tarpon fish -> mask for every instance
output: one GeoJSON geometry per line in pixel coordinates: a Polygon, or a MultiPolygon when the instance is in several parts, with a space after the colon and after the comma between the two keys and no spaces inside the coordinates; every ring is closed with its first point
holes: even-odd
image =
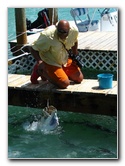
{"type": "Polygon", "coordinates": [[[57,109],[53,106],[48,106],[50,107],[45,107],[42,111],[43,115],[41,119],[42,124],[41,129],[42,130],[46,130],[50,131],[55,129],[59,124],[59,122],[57,114],[57,109]]]}
{"type": "Polygon", "coordinates": [[[56,129],[59,124],[59,122],[57,114],[57,109],[53,106],[51,105],[50,107],[49,104],[46,105],[48,106],[43,109],[42,110],[42,114],[37,116],[34,116],[34,118],[32,122],[30,122],[26,125],[25,126],[24,128],[28,131],[31,131],[40,130],[44,132],[48,132],[56,129]]]}

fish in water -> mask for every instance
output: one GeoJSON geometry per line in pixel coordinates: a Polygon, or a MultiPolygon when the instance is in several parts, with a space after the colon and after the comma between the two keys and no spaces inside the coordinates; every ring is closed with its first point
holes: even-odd
{"type": "Polygon", "coordinates": [[[49,132],[55,130],[59,124],[59,120],[57,114],[57,110],[54,106],[50,105],[52,106],[47,105],[47,107],[46,107],[42,110],[42,114],[37,116],[38,115],[35,115],[32,122],[27,122],[24,126],[25,130],[29,131],[33,131],[40,130],[45,133],[45,132],[49,132]]]}

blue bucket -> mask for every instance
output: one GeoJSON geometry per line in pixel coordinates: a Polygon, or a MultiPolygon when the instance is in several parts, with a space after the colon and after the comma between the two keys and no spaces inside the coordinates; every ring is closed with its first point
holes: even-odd
{"type": "Polygon", "coordinates": [[[113,75],[111,74],[99,74],[97,75],[99,83],[99,88],[104,89],[108,89],[112,88],[113,75]]]}

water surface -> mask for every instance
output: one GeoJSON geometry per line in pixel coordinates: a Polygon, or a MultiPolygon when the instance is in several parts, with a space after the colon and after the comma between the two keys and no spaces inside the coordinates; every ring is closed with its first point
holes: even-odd
{"type": "Polygon", "coordinates": [[[47,159],[48,158],[53,159],[60,158],[64,159],[73,158],[83,158],[81,159],[90,158],[108,158],[112,159],[117,158],[117,121],[116,117],[105,116],[99,115],[94,115],[79,113],[66,112],[62,111],[58,111],[58,115],[60,124],[56,130],[48,133],[44,133],[39,130],[33,131],[26,131],[23,126],[27,121],[30,121],[32,115],[38,115],[42,113],[40,109],[29,108],[23,107],[9,106],[8,111],[8,158],[43,158],[47,159]]]}

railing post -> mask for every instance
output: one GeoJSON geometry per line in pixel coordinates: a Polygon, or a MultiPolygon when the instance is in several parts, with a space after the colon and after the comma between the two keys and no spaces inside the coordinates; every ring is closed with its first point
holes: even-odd
{"type": "Polygon", "coordinates": [[[17,40],[17,44],[21,44],[22,45],[27,43],[27,38],[26,29],[27,31],[26,24],[25,9],[23,8],[15,8],[15,12],[16,26],[16,30],[17,40]]]}
{"type": "Polygon", "coordinates": [[[49,15],[50,25],[54,24],[55,25],[58,20],[58,9],[56,8],[48,8],[49,12],[49,15]]]}

